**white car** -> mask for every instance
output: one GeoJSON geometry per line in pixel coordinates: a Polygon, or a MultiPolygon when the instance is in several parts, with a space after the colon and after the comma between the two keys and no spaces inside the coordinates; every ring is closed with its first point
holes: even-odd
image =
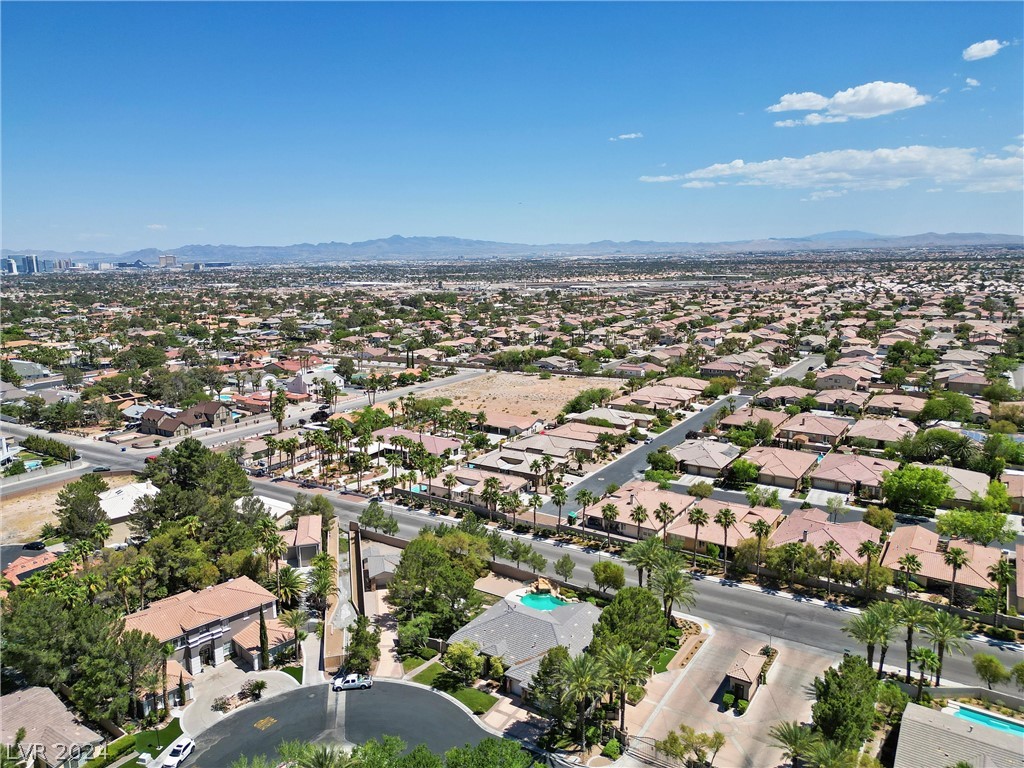
{"type": "Polygon", "coordinates": [[[367,689],[372,687],[373,681],[371,676],[358,674],[349,674],[345,676],[336,678],[331,683],[333,691],[349,690],[356,689],[367,689]]]}
{"type": "Polygon", "coordinates": [[[185,737],[177,742],[172,748],[165,759],[163,763],[164,768],[178,768],[188,757],[193,751],[195,747],[195,743],[192,739],[185,737]]]}

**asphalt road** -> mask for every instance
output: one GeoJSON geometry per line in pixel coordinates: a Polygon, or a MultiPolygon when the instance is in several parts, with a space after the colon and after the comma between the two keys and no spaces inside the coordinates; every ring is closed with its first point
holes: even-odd
{"type": "Polygon", "coordinates": [[[454,747],[477,743],[490,735],[460,708],[444,697],[425,689],[379,680],[369,689],[333,693],[326,684],[299,688],[259,703],[245,706],[203,733],[196,740],[196,750],[184,765],[199,768],[224,768],[240,757],[274,756],[279,743],[288,740],[342,744],[358,744],[387,735],[399,736],[411,748],[423,742],[434,753],[442,753],[454,747]]]}

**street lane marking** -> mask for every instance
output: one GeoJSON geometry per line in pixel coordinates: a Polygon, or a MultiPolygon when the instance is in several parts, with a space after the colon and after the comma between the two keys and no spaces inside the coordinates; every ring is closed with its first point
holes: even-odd
{"type": "Polygon", "coordinates": [[[270,717],[269,716],[254,723],[254,727],[262,731],[265,731],[277,722],[276,718],[270,717]]]}

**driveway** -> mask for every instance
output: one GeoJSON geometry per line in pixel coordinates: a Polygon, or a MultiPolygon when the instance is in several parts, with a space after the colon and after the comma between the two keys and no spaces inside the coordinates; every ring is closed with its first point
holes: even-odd
{"type": "Polygon", "coordinates": [[[248,705],[231,714],[198,737],[196,751],[184,765],[217,768],[230,765],[240,757],[273,756],[282,741],[326,742],[345,745],[358,744],[387,735],[398,736],[411,748],[423,742],[434,753],[442,753],[453,747],[477,743],[493,735],[459,705],[447,698],[420,686],[380,681],[368,690],[331,692],[327,684],[295,690],[257,704],[248,705]]]}
{"type": "Polygon", "coordinates": [[[765,634],[718,627],[677,685],[666,692],[663,704],[649,716],[639,735],[660,740],[684,723],[701,732],[721,731],[727,742],[714,763],[721,768],[761,768],[780,764],[783,754],[773,744],[768,732],[775,724],[786,720],[809,721],[812,697],[810,685],[834,660],[834,656],[816,653],[804,646],[774,640],[773,645],[781,651],[769,673],[767,683],[756,692],[745,715],[737,716],[734,710],[722,712],[719,705],[725,686],[725,675],[741,649],[754,650],[766,642],[765,634]]]}
{"type": "MultiPolygon", "coordinates": [[[[264,700],[295,689],[300,685],[291,675],[278,670],[269,670],[261,672],[250,672],[231,660],[217,667],[208,667],[194,677],[196,697],[194,701],[184,708],[180,716],[183,731],[194,738],[226,718],[226,714],[211,709],[213,701],[220,696],[229,696],[238,693],[243,683],[249,680],[264,680],[269,684],[263,695],[264,700]]],[[[253,708],[253,704],[242,705],[242,710],[253,708]]]]}

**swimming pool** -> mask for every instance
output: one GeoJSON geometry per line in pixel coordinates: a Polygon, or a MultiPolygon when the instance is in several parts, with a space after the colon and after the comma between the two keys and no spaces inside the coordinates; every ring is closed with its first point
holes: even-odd
{"type": "Polygon", "coordinates": [[[551,611],[557,608],[568,604],[568,602],[548,593],[547,594],[537,593],[527,593],[519,597],[520,602],[529,607],[541,611],[551,611]]]}
{"type": "Polygon", "coordinates": [[[991,728],[1024,737],[1024,723],[1009,718],[972,708],[967,708],[961,705],[954,714],[958,718],[983,725],[991,728]]]}

